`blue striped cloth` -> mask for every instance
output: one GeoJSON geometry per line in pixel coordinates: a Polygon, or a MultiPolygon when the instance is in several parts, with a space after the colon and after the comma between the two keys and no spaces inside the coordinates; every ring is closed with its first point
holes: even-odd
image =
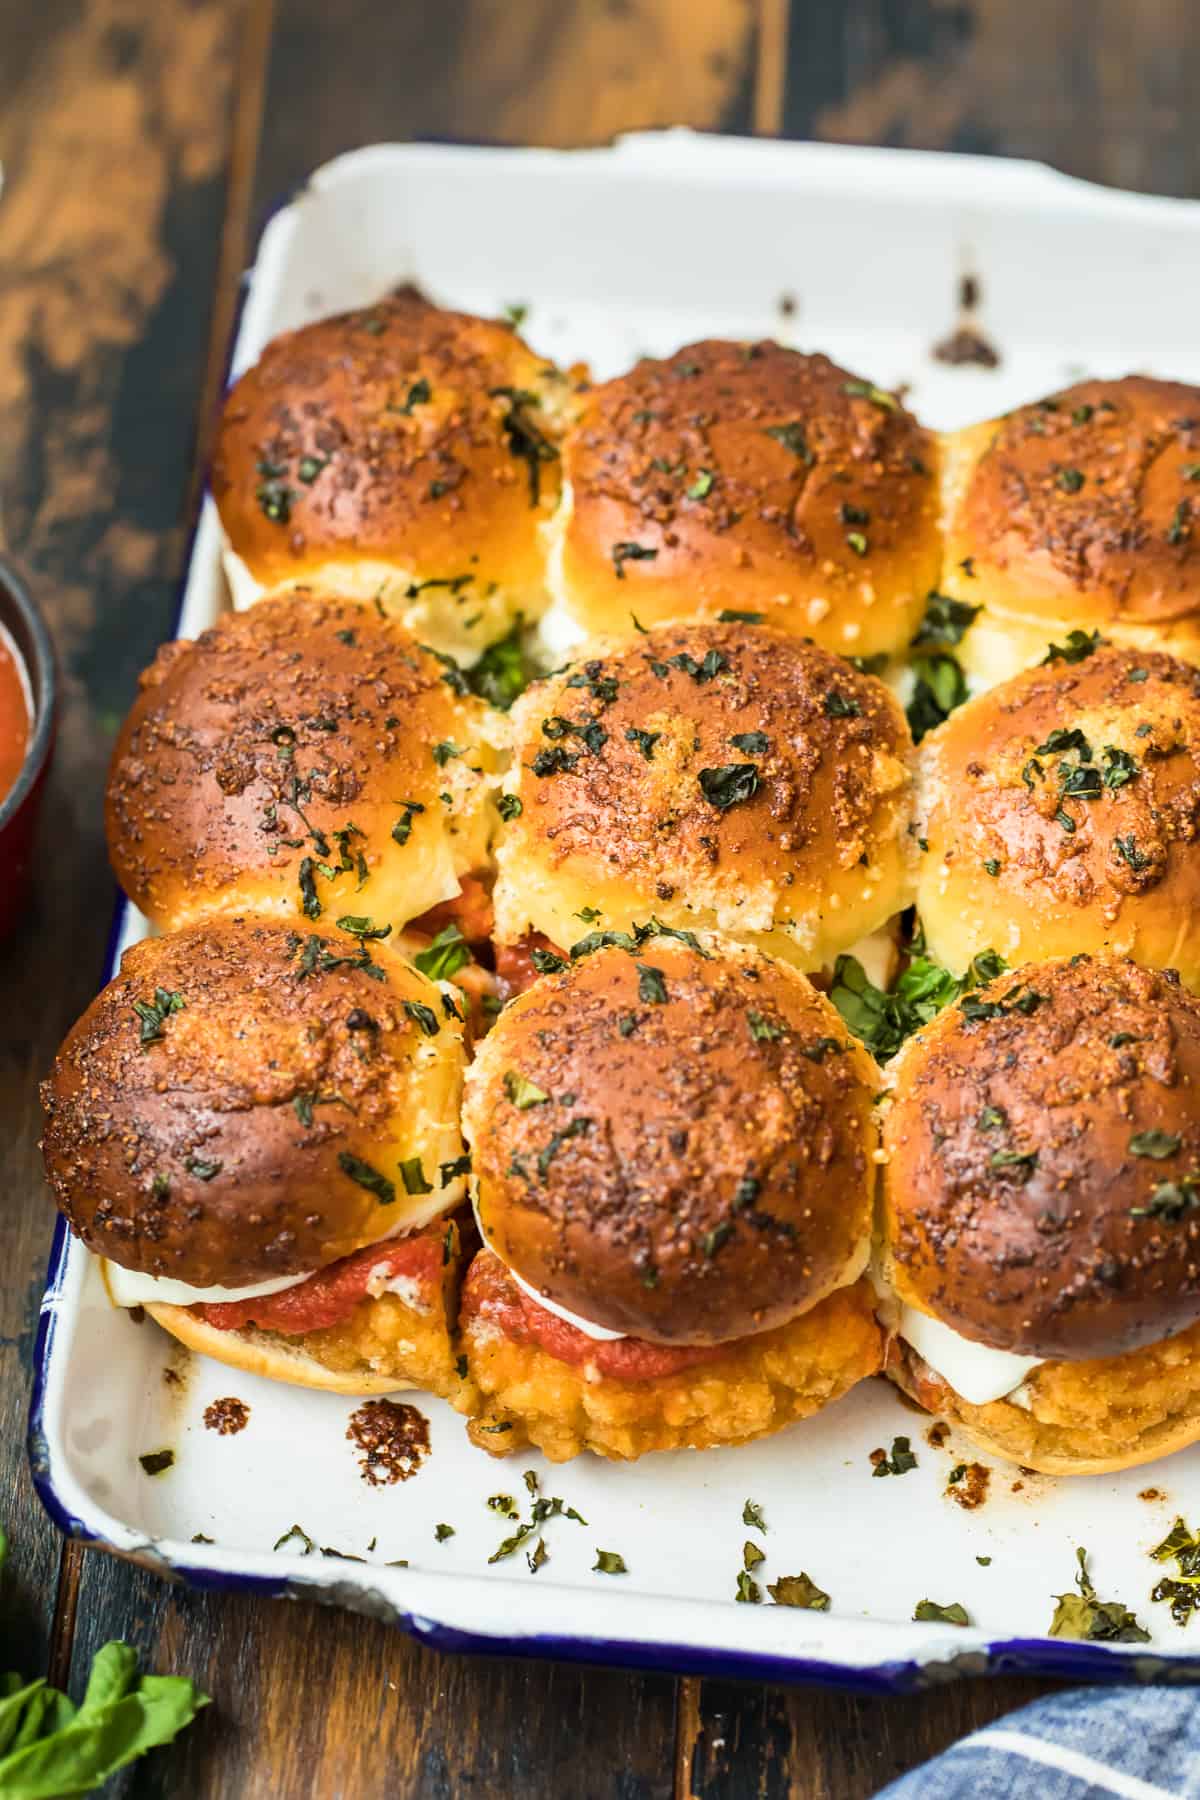
{"type": "Polygon", "coordinates": [[[976,1732],[882,1790],[875,1800],[1092,1800],[1200,1800],[1200,1695],[1195,1688],[1162,1686],[1131,1690],[1070,1690],[1041,1699],[976,1732]]]}

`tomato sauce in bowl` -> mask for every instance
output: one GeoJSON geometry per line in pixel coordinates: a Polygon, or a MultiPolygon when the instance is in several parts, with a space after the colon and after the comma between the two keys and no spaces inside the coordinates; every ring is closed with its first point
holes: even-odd
{"type": "Polygon", "coordinates": [[[57,673],[49,634],[29,590],[13,565],[0,556],[0,854],[7,878],[0,888],[0,938],[16,924],[25,906],[33,872],[36,822],[53,747],[57,708],[57,673]]]}
{"type": "Polygon", "coordinates": [[[15,786],[28,754],[33,718],[32,698],[24,664],[7,629],[0,624],[0,805],[6,799],[15,786]]]}

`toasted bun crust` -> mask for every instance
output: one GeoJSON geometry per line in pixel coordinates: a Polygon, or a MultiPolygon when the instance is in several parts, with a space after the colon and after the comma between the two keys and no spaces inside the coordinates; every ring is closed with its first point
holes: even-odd
{"type": "Polygon", "coordinates": [[[917,835],[925,850],[919,862],[917,902],[931,956],[958,972],[983,948],[994,947],[1012,964],[1083,950],[1124,954],[1156,967],[1176,967],[1189,987],[1200,987],[1200,669],[1159,653],[1107,648],[1073,664],[1059,662],[1029,670],[959,709],[918,748],[917,835]]]}
{"type": "Polygon", "coordinates": [[[1200,467],[1200,388],[1131,375],[1116,381],[1089,380],[944,440],[947,493],[946,557],[940,588],[1011,623],[1016,628],[1043,625],[1042,643],[1073,628],[1102,630],[1105,635],[1131,642],[1154,641],[1188,656],[1200,652],[1200,485],[1189,469],[1200,467]]]}
{"type": "Polygon", "coordinates": [[[893,1284],[902,1298],[979,1342],[1031,1356],[1080,1359],[1113,1356],[1179,1333],[1200,1320],[1200,1215],[1191,1196],[1200,1176],[1200,1002],[1171,977],[1124,960],[1080,956],[1008,973],[944,1012],[908,1042],[894,1064],[894,1095],[885,1121],[884,1238],[893,1284]]]}
{"type": "Polygon", "coordinates": [[[271,921],[224,917],[130,947],[117,974],[72,1028],[43,1087],[45,1163],[55,1200],[87,1247],[125,1267],[201,1287],[242,1285],[318,1269],[402,1226],[415,1226],[462,1201],[463,1180],[441,1184],[441,1169],[461,1156],[458,1114],[464,1058],[462,1030],[436,986],[380,943],[363,946],[382,980],[355,962],[361,941],[332,931],[297,933],[271,921]],[[430,1192],[410,1196],[403,1181],[402,1163],[417,1157],[430,1192]],[[145,1044],[135,1005],[159,1007],[158,1035],[145,1044]],[[174,995],[183,1003],[164,1013],[174,995]]]}
{"type": "Polygon", "coordinates": [[[155,924],[169,931],[216,910],[281,914],[293,920],[364,912],[398,927],[458,892],[460,877],[484,865],[495,816],[491,800],[503,725],[481,701],[453,691],[445,668],[399,625],[345,599],[308,593],[266,600],[247,613],[225,614],[196,640],[166,644],[141,678],[140,691],[115,745],[107,792],[106,820],[111,858],[122,887],[155,924]]]}
{"type": "Polygon", "coordinates": [[[209,1325],[189,1308],[155,1303],[144,1308],[158,1324],[190,1349],[228,1366],[264,1378],[348,1396],[382,1395],[412,1389],[416,1384],[408,1379],[359,1371],[330,1370],[304,1347],[304,1339],[287,1340],[257,1331],[253,1326],[232,1332],[209,1325]]]}
{"type": "Polygon", "coordinates": [[[845,654],[895,653],[908,643],[941,564],[936,443],[898,402],[819,355],[805,355],[770,342],[747,344],[711,340],[685,347],[665,360],[643,359],[628,374],[594,388],[578,425],[564,445],[564,501],[556,526],[562,538],[550,572],[556,597],[587,632],[629,632],[631,611],[645,625],[677,617],[713,617],[723,608],[760,610],[771,624],[845,654]],[[642,557],[618,552],[621,545],[641,547],[642,557]]]}
{"type": "Polygon", "coordinates": [[[911,1399],[950,1422],[987,1453],[1039,1473],[1076,1475],[1109,1473],[1155,1461],[1200,1440],[1200,1327],[1193,1327],[1173,1338],[1117,1357],[1081,1362],[1048,1362],[1034,1370],[1023,1385],[1028,1407],[1005,1399],[979,1407],[966,1402],[900,1340],[890,1343],[886,1373],[911,1399]]]}
{"type": "Polygon", "coordinates": [[[882,683],[849,667],[842,658],[766,627],[697,622],[663,627],[629,640],[594,642],[570,666],[528,690],[513,712],[514,757],[506,785],[522,806],[500,835],[495,903],[498,937],[511,943],[532,929],[566,948],[584,934],[580,911],[597,908],[602,928],[626,930],[652,913],[675,926],[724,930],[812,970],[887,922],[909,899],[910,738],[901,708],[882,683]]]}
{"type": "Polygon", "coordinates": [[[535,618],[544,605],[543,554],[538,527],[558,497],[558,442],[570,405],[571,387],[557,369],[531,351],[506,325],[436,308],[409,291],[364,309],[319,321],[273,340],[227,396],[213,463],[212,489],[231,548],[264,587],[311,579],[325,569],[362,565],[364,598],[386,581],[385,602],[441,647],[483,645],[502,634],[518,612],[535,618]],[[418,595],[406,590],[425,581],[439,584],[418,595]]]}
{"type": "Polygon", "coordinates": [[[828,1002],[791,968],[722,940],[710,940],[707,954],[668,937],[651,937],[637,951],[603,947],[536,985],[507,1007],[482,1045],[469,1075],[463,1126],[473,1150],[478,1212],[486,1244],[542,1294],[597,1325],[663,1344],[715,1344],[784,1323],[859,1276],[866,1258],[876,1138],[870,1105],[879,1073],[828,1002]]]}

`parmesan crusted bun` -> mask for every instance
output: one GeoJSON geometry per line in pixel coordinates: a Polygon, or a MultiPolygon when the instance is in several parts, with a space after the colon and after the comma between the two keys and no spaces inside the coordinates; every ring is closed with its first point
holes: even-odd
{"type": "Polygon", "coordinates": [[[212,471],[212,488],[229,546],[231,584],[241,605],[284,583],[320,581],[366,600],[376,595],[427,643],[469,661],[521,617],[537,618],[545,604],[541,525],[559,491],[558,441],[572,406],[572,386],[558,369],[533,353],[507,325],[439,309],[407,290],[364,310],[332,317],[274,339],[227,396],[212,471]]]}
{"type": "Polygon", "coordinates": [[[959,659],[977,686],[985,686],[1042,658],[1050,641],[1063,642],[1071,630],[1094,631],[1121,643],[1170,649],[1185,657],[1200,657],[1200,388],[1131,375],[1115,381],[1091,380],[944,439],[946,483],[946,559],[940,585],[945,593],[985,610],[962,644],[959,659]]]}
{"type": "Polygon", "coordinates": [[[925,593],[935,586],[941,560],[936,445],[895,398],[818,355],[805,355],[775,344],[704,341],[663,360],[642,359],[628,374],[594,388],[578,424],[564,445],[564,491],[549,575],[555,598],[583,634],[630,631],[630,614],[646,625],[676,617],[714,617],[725,609],[754,610],[779,628],[850,656],[894,655],[904,649],[920,619],[925,593]]]}
{"type": "Polygon", "coordinates": [[[394,1234],[419,1227],[464,1198],[458,1113],[465,1055],[457,1007],[442,990],[375,940],[330,931],[298,933],[262,919],[221,918],[136,944],[65,1040],[43,1090],[45,1164],[57,1204],[85,1245],[120,1267],[200,1289],[232,1290],[311,1273],[394,1234]]]}
{"type": "Polygon", "coordinates": [[[398,927],[458,893],[464,876],[486,865],[502,721],[481,702],[457,691],[463,679],[419,647],[402,626],[344,598],[302,592],[266,600],[246,614],[225,614],[196,640],[165,645],[141,679],[140,693],[118,736],[109,777],[106,814],[111,859],[124,890],[159,928],[174,929],[215,911],[273,913],[299,921],[363,912],[398,927]]]}
{"type": "Polygon", "coordinates": [[[1154,967],[1175,967],[1189,987],[1200,988],[1200,669],[1160,653],[1108,647],[1072,664],[1060,661],[1029,670],[958,709],[918,750],[917,835],[923,851],[918,871],[917,902],[930,955],[958,973],[986,947],[995,947],[1011,964],[1082,950],[1130,955],[1154,967]]]}
{"type": "Polygon", "coordinates": [[[885,1266],[902,1307],[891,1371],[924,1404],[931,1395],[989,1448],[1039,1469],[1083,1471],[1128,1466],[1200,1436],[1200,1369],[1192,1370],[1200,1337],[1200,1105],[1200,1002],[1170,976],[1120,959],[1080,955],[1000,977],[947,1010],[909,1041],[894,1064],[894,1093],[884,1127],[885,1167],[883,1221],[885,1266]],[[993,1398],[964,1399],[951,1384],[951,1359],[983,1347],[1006,1354],[1009,1367],[993,1398]]]}
{"type": "Polygon", "coordinates": [[[909,836],[911,743],[902,710],[886,687],[831,653],[766,627],[696,622],[663,627],[632,639],[590,644],[576,662],[528,690],[512,713],[514,744],[494,897],[498,940],[512,944],[533,930],[564,949],[584,935],[581,915],[607,929],[626,930],[653,914],[674,926],[724,930],[810,970],[831,964],[838,953],[881,927],[910,901],[909,836]]]}
{"type": "Polygon", "coordinates": [[[718,938],[689,944],[670,934],[640,933],[640,942],[594,948],[511,1003],[483,1043],[468,1077],[463,1129],[473,1147],[477,1212],[486,1245],[550,1307],[565,1308],[590,1325],[663,1346],[706,1346],[769,1330],[794,1319],[862,1275],[868,1251],[875,1141],[871,1099],[879,1073],[828,1002],[792,968],[718,938]]]}

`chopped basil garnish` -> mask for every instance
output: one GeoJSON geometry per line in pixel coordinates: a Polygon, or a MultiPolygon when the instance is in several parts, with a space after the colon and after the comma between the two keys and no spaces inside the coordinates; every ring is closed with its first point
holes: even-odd
{"type": "Polygon", "coordinates": [[[433,981],[449,980],[459,969],[472,960],[471,952],[456,921],[441,930],[433,939],[427,949],[415,954],[412,959],[415,967],[433,981]]]}
{"type": "Polygon", "coordinates": [[[146,1047],[162,1038],[165,1019],[185,1008],[186,1003],[181,992],[155,987],[153,1001],[135,999],[132,1003],[132,1009],[140,1022],[139,1040],[142,1047],[146,1047]]]}
{"type": "Polygon", "coordinates": [[[767,1528],[760,1504],[747,1498],[743,1506],[742,1521],[744,1525],[766,1533],[767,1528]]]}
{"type": "Polygon", "coordinates": [[[372,1166],[348,1151],[340,1151],[338,1157],[339,1168],[352,1180],[375,1196],[382,1206],[394,1203],[396,1196],[393,1183],[372,1166]]]}
{"type": "Polygon", "coordinates": [[[915,680],[912,695],[906,707],[906,715],[915,742],[942,723],[967,697],[966,681],[959,663],[948,652],[915,657],[912,666],[915,680]]]}
{"type": "Polygon", "coordinates": [[[516,1071],[508,1070],[503,1077],[503,1084],[509,1100],[518,1111],[528,1110],[537,1105],[548,1103],[549,1095],[534,1082],[516,1071]]]}
{"type": "Polygon", "coordinates": [[[765,434],[779,443],[808,466],[812,466],[816,460],[807,443],[804,425],[800,420],[765,428],[765,434]]]}
{"type": "Polygon", "coordinates": [[[706,800],[721,812],[749,800],[759,788],[758,770],[751,763],[736,763],[700,769],[698,776],[699,784],[706,800]]]}
{"type": "Polygon", "coordinates": [[[627,1568],[623,1558],[620,1554],[610,1551],[597,1548],[596,1555],[597,1559],[591,1572],[600,1572],[610,1575],[615,1575],[627,1573],[627,1568]]]}
{"type": "Polygon", "coordinates": [[[644,759],[648,762],[653,760],[654,747],[663,735],[661,732],[653,732],[633,727],[628,727],[625,734],[626,741],[634,743],[638,746],[644,759]]]}
{"type": "Polygon", "coordinates": [[[523,808],[523,803],[517,795],[503,792],[498,798],[497,805],[499,815],[504,822],[510,822],[522,814],[523,808]]]}
{"type": "Polygon", "coordinates": [[[549,974],[558,973],[564,970],[569,966],[568,961],[554,952],[538,948],[533,948],[530,953],[531,961],[536,971],[540,974],[549,974]]]}
{"type": "Polygon", "coordinates": [[[898,1476],[910,1471],[918,1466],[918,1459],[912,1451],[910,1439],[906,1436],[898,1436],[893,1439],[890,1457],[880,1452],[872,1453],[872,1477],[898,1476]]]}
{"type": "Polygon", "coordinates": [[[940,1604],[924,1598],[917,1603],[912,1616],[915,1622],[939,1622],[964,1627],[970,1625],[970,1619],[966,1610],[960,1603],[940,1604]]]}
{"type": "Polygon", "coordinates": [[[1175,1561],[1177,1576],[1165,1576],[1152,1589],[1150,1597],[1154,1602],[1169,1601],[1172,1618],[1177,1625],[1184,1626],[1200,1605],[1200,1537],[1192,1533],[1182,1518],[1178,1516],[1172,1529],[1159,1545],[1149,1552],[1151,1556],[1157,1562],[1175,1561]]]}
{"type": "Polygon", "coordinates": [[[912,647],[941,646],[957,646],[982,609],[932,590],[927,596],[924,617],[911,641],[912,647]]]}
{"type": "Polygon", "coordinates": [[[1078,1568],[1076,1582],[1079,1592],[1054,1596],[1057,1602],[1048,1633],[1052,1637],[1089,1641],[1147,1642],[1150,1635],[1137,1621],[1133,1613],[1118,1601],[1100,1601],[1087,1570],[1087,1551],[1080,1547],[1076,1553],[1078,1568]]]}
{"type": "Polygon", "coordinates": [[[1050,644],[1042,662],[1044,666],[1060,661],[1070,664],[1076,664],[1086,659],[1107,642],[1097,630],[1088,633],[1076,627],[1068,633],[1065,645],[1050,644]]]}
{"type": "Polygon", "coordinates": [[[618,579],[625,579],[625,563],[629,561],[655,560],[659,552],[656,548],[629,541],[619,541],[612,546],[611,554],[615,572],[618,579]]]}
{"type": "Polygon", "coordinates": [[[273,1550],[277,1552],[290,1544],[294,1538],[301,1546],[300,1553],[307,1556],[314,1553],[317,1547],[315,1542],[303,1529],[299,1524],[294,1524],[273,1544],[273,1550]]]}
{"type": "Polygon", "coordinates": [[[435,1037],[440,1031],[440,1023],[432,1009],[422,1003],[408,1000],[402,1002],[404,1011],[426,1037],[435,1037]]]}
{"type": "Polygon", "coordinates": [[[830,1609],[830,1595],[819,1587],[805,1572],[798,1575],[780,1577],[776,1582],[768,1584],[767,1590],[774,1604],[825,1612],[830,1609]]]}
{"type": "Polygon", "coordinates": [[[1133,1135],[1129,1141],[1129,1152],[1138,1157],[1164,1160],[1178,1153],[1183,1139],[1178,1135],[1153,1129],[1133,1135]]]}
{"type": "Polygon", "coordinates": [[[639,997],[644,1003],[667,1004],[668,996],[664,975],[662,971],[656,967],[638,962],[636,966],[639,978],[638,987],[639,997]]]}

